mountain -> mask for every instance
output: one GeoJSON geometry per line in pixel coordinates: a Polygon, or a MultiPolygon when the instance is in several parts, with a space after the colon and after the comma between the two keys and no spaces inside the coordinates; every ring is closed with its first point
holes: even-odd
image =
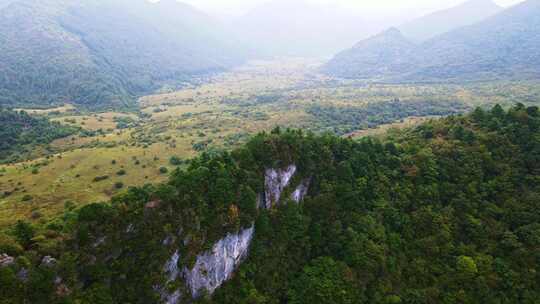
{"type": "Polygon", "coordinates": [[[191,7],[173,0],[164,0],[157,3],[151,3],[145,0],[107,0],[85,1],[49,0],[45,1],[29,0],[18,0],[0,10],[0,25],[3,30],[0,36],[0,68],[7,72],[0,78],[1,104],[38,105],[69,102],[90,106],[128,106],[136,96],[149,93],[166,84],[179,84],[195,76],[226,69],[241,62],[244,58],[233,38],[221,30],[216,21],[191,7]]]}
{"type": "Polygon", "coordinates": [[[491,0],[469,0],[459,5],[445,10],[435,12],[407,23],[399,27],[400,31],[408,38],[418,42],[425,41],[436,36],[464,26],[472,25],[498,13],[504,10],[491,0]]]}
{"type": "Polygon", "coordinates": [[[320,304],[325,303],[534,303],[540,296],[537,273],[540,238],[539,180],[540,174],[540,114],[537,108],[518,104],[507,112],[497,105],[491,110],[477,109],[470,115],[434,120],[386,139],[365,138],[359,141],[327,135],[306,134],[298,130],[274,131],[257,135],[236,151],[201,155],[173,173],[166,184],[127,189],[107,203],[93,203],[76,210],[67,203],[63,216],[54,220],[19,221],[6,233],[0,232],[0,293],[5,303],[59,304],[64,303],[207,303],[211,304],[262,303],[320,304]]]}
{"type": "Polygon", "coordinates": [[[256,7],[244,15],[232,21],[231,27],[235,29],[242,38],[258,50],[261,55],[270,56],[327,56],[352,45],[361,37],[365,36],[369,31],[368,24],[356,15],[341,8],[310,3],[301,0],[297,1],[274,0],[256,7]]]}
{"type": "MultiPolygon", "coordinates": [[[[523,79],[540,77],[540,13],[540,0],[528,0],[476,24],[460,28],[433,38],[416,46],[411,50],[398,54],[390,60],[377,62],[364,60],[362,48],[357,48],[343,52],[330,61],[323,69],[327,73],[339,77],[381,79],[385,81],[404,82],[459,81],[505,79],[523,79]],[[406,63],[406,66],[400,65],[400,69],[394,69],[396,63],[406,63]]],[[[402,43],[403,37],[399,35],[393,35],[394,42],[398,44],[402,43]]],[[[385,53],[384,48],[367,53],[385,53]]],[[[359,45],[369,44],[369,40],[359,45]]]]}
{"type": "Polygon", "coordinates": [[[411,55],[417,46],[405,38],[397,28],[390,28],[384,32],[367,39],[357,44],[351,49],[340,53],[334,57],[327,67],[331,67],[327,71],[337,70],[342,77],[357,78],[371,77],[372,75],[385,76],[391,75],[409,70],[409,62],[401,59],[411,55]]]}

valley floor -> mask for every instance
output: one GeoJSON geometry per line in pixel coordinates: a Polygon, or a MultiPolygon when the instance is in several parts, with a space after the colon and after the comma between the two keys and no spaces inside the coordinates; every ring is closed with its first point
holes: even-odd
{"type": "Polygon", "coordinates": [[[0,165],[0,230],[23,218],[39,222],[61,213],[66,205],[78,205],[107,200],[127,187],[164,181],[169,171],[201,152],[236,147],[257,132],[268,131],[275,127],[298,128],[315,132],[329,132],[352,137],[383,134],[394,128],[411,127],[430,118],[466,112],[477,106],[491,106],[498,103],[507,106],[520,102],[531,105],[540,103],[540,87],[538,82],[478,83],[464,85],[452,84],[392,85],[361,83],[326,78],[317,72],[320,62],[306,59],[289,59],[254,63],[214,77],[204,85],[140,98],[140,113],[94,113],[80,112],[71,105],[49,110],[29,111],[32,115],[45,115],[64,124],[78,126],[88,132],[55,141],[49,146],[34,150],[29,161],[0,165]]]}

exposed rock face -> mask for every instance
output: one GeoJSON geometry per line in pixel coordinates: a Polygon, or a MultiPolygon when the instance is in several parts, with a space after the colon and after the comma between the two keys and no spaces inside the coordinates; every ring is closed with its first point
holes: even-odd
{"type": "Polygon", "coordinates": [[[297,203],[299,203],[304,199],[307,194],[311,180],[310,179],[306,179],[302,181],[302,182],[295,190],[292,194],[291,197],[291,199],[297,203]]]}
{"type": "Polygon", "coordinates": [[[179,274],[178,263],[180,257],[178,249],[173,255],[167,262],[164,268],[165,273],[168,275],[168,283],[177,279],[179,274]]]}
{"type": "Polygon", "coordinates": [[[178,290],[173,293],[167,296],[166,299],[165,303],[168,304],[178,304],[181,298],[181,294],[178,290]]]}
{"type": "Polygon", "coordinates": [[[12,257],[6,254],[0,254],[0,267],[6,267],[11,265],[14,264],[15,259],[12,257]]]}
{"type": "Polygon", "coordinates": [[[58,261],[50,256],[46,256],[42,258],[41,265],[47,267],[52,267],[56,265],[58,261]]]}
{"type": "Polygon", "coordinates": [[[268,210],[275,204],[279,203],[283,190],[288,186],[291,179],[296,172],[297,168],[295,165],[291,165],[284,169],[267,169],[265,173],[265,206],[268,210]]]}
{"type": "Polygon", "coordinates": [[[230,234],[226,237],[215,244],[211,251],[206,252],[198,256],[195,266],[192,270],[184,269],[184,274],[187,284],[191,290],[192,296],[197,298],[204,289],[211,295],[224,282],[230,278],[235,270],[246,256],[254,233],[254,227],[241,231],[237,234],[230,234]]]}
{"type": "MultiPolygon", "coordinates": [[[[178,262],[180,258],[179,250],[176,250],[169,260],[166,263],[163,270],[167,277],[167,283],[177,280],[180,274],[180,271],[178,267],[178,262]]],[[[167,291],[161,286],[154,286],[155,290],[159,292],[161,296],[162,302],[168,304],[178,304],[182,296],[181,291],[177,290],[171,293],[167,291]]]]}
{"type": "MultiPolygon", "coordinates": [[[[230,234],[216,243],[211,250],[198,255],[193,269],[184,268],[180,269],[178,265],[180,259],[179,250],[175,251],[165,265],[163,270],[167,278],[167,283],[183,278],[193,298],[198,298],[203,291],[211,294],[231,277],[248,253],[254,232],[254,227],[243,230],[236,234],[230,234]]],[[[270,208],[279,203],[285,188],[289,186],[292,178],[297,171],[297,167],[293,164],[284,169],[266,169],[265,174],[265,191],[256,198],[259,208],[270,208]]],[[[179,290],[171,293],[164,291],[164,288],[157,286],[156,290],[160,291],[164,304],[178,304],[186,298],[179,290]]],[[[298,203],[306,196],[312,179],[304,179],[291,195],[291,199],[298,203]]],[[[183,241],[184,246],[190,242],[187,235],[183,241]]],[[[171,244],[168,240],[163,244],[171,244]]]]}

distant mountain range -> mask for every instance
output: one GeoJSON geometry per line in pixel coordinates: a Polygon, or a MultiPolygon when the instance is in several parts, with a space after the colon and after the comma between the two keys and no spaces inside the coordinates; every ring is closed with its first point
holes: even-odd
{"type": "Polygon", "coordinates": [[[457,28],[474,24],[481,21],[502,11],[503,9],[491,0],[469,0],[459,5],[445,10],[435,12],[407,23],[399,27],[404,36],[414,41],[419,42],[425,41],[438,35],[448,32],[457,28]]]}
{"type": "Polygon", "coordinates": [[[256,7],[244,15],[233,21],[231,25],[245,41],[256,47],[260,55],[273,56],[330,56],[343,49],[351,46],[360,38],[369,36],[370,30],[369,25],[357,15],[340,8],[309,3],[302,0],[295,1],[279,0],[273,0],[256,7]]]}
{"type": "Polygon", "coordinates": [[[16,0],[0,8],[0,71],[0,105],[44,105],[55,103],[71,102],[93,107],[128,106],[136,96],[149,93],[165,85],[176,85],[194,76],[223,70],[243,61],[246,54],[236,41],[213,19],[191,7],[173,0],[163,0],[157,3],[151,3],[144,0],[90,0],[79,1],[57,0],[16,0]]]}
{"type": "Polygon", "coordinates": [[[540,76],[540,0],[528,0],[473,25],[462,27],[440,35],[419,44],[412,43],[396,28],[358,43],[354,47],[335,56],[322,70],[337,77],[397,82],[465,81],[470,80],[520,79],[540,76]]]}

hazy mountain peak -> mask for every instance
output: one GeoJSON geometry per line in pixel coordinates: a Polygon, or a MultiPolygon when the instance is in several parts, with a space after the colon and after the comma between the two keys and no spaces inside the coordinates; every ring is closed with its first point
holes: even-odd
{"type": "Polygon", "coordinates": [[[394,27],[391,27],[378,34],[361,41],[354,46],[353,49],[364,48],[371,48],[380,47],[391,48],[395,47],[399,45],[400,49],[403,46],[411,46],[414,44],[406,38],[398,28],[394,27]]]}
{"type": "Polygon", "coordinates": [[[295,1],[275,0],[257,6],[244,15],[237,18],[232,25],[245,40],[249,42],[263,54],[270,56],[325,56],[333,54],[343,48],[352,46],[358,39],[365,36],[363,32],[367,28],[361,19],[347,10],[306,1],[295,1]]]}
{"type": "Polygon", "coordinates": [[[457,6],[447,9],[435,12],[420,18],[414,20],[399,27],[405,36],[416,41],[424,41],[436,36],[452,30],[458,28],[476,23],[481,21],[502,11],[502,8],[496,4],[493,0],[468,0],[457,6]]]}
{"type": "Polygon", "coordinates": [[[405,38],[402,33],[398,28],[394,27],[391,27],[386,30],[376,36],[382,37],[397,38],[399,38],[397,39],[405,38]]]}
{"type": "Polygon", "coordinates": [[[393,31],[383,33],[361,42],[355,48],[343,52],[328,63],[324,70],[330,74],[348,78],[371,79],[379,79],[384,78],[390,81],[408,82],[413,81],[462,81],[474,79],[518,79],[535,78],[539,76],[540,66],[540,17],[540,0],[529,0],[475,24],[459,28],[437,36],[416,46],[409,45],[406,38],[402,38],[393,31]]]}

